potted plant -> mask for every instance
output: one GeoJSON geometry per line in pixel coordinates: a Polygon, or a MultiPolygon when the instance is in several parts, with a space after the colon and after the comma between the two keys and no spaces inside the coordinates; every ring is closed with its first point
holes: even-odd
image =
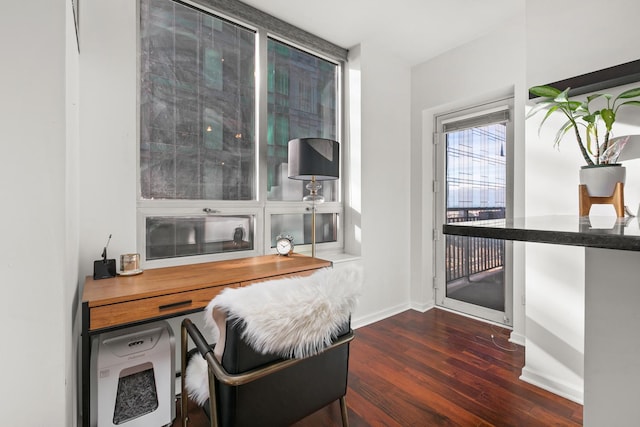
{"type": "Polygon", "coordinates": [[[528,89],[533,94],[541,98],[527,115],[527,119],[542,111],[547,111],[539,126],[539,130],[553,113],[563,114],[567,120],[560,126],[555,136],[554,145],[558,145],[567,133],[573,132],[577,141],[581,153],[586,163],[580,171],[580,183],[586,185],[590,196],[595,197],[608,197],[612,195],[617,181],[624,183],[626,171],[617,161],[620,152],[628,138],[612,138],[612,130],[616,120],[616,115],[621,107],[634,106],[640,106],[640,101],[633,99],[640,97],[640,87],[624,91],[614,98],[611,94],[597,93],[586,97],[584,101],[569,99],[569,87],[563,91],[550,86],[535,86],[528,89]]]}

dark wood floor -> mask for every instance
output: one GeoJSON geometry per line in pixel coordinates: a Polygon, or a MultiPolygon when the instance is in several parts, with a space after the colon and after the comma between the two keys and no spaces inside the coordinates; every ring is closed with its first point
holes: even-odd
{"type": "MultiPolygon", "coordinates": [[[[530,385],[518,379],[524,362],[524,349],[507,342],[508,331],[491,325],[437,309],[423,313],[408,311],[356,330],[356,339],[351,343],[348,399],[350,426],[582,426],[582,406],[530,385]]],[[[295,427],[340,426],[340,410],[337,402],[296,423],[295,427]]],[[[201,410],[193,407],[190,427],[203,427],[207,425],[201,410]]],[[[180,426],[178,419],[172,426],[180,426]]]]}

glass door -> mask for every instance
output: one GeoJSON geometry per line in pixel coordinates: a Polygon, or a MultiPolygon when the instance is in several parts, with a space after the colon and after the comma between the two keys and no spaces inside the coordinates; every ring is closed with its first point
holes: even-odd
{"type": "Polygon", "coordinates": [[[436,258],[437,272],[434,285],[438,305],[468,314],[511,326],[512,300],[512,287],[510,277],[510,243],[495,239],[442,235],[442,224],[456,222],[506,218],[511,210],[511,174],[510,148],[513,134],[510,120],[511,100],[505,100],[437,117],[436,150],[436,174],[434,188],[436,192],[436,258]]]}

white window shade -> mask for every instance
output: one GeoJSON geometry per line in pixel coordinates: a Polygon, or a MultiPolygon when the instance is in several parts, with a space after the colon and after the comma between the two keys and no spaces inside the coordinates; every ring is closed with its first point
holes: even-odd
{"type": "Polygon", "coordinates": [[[452,119],[451,121],[443,122],[443,132],[446,133],[494,124],[503,123],[510,121],[510,114],[509,109],[505,107],[506,108],[500,110],[475,116],[452,119]]]}

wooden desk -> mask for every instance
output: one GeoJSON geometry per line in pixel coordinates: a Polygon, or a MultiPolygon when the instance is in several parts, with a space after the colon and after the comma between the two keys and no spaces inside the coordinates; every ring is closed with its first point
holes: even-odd
{"type": "Polygon", "coordinates": [[[208,302],[225,288],[243,286],[256,282],[288,276],[307,275],[318,269],[331,266],[331,262],[296,254],[287,257],[270,255],[232,260],[146,270],[143,274],[132,276],[120,276],[108,279],[94,280],[89,275],[85,281],[82,304],[82,425],[88,427],[90,422],[91,346],[92,336],[100,333],[148,322],[188,314],[202,310],[208,302]]]}

